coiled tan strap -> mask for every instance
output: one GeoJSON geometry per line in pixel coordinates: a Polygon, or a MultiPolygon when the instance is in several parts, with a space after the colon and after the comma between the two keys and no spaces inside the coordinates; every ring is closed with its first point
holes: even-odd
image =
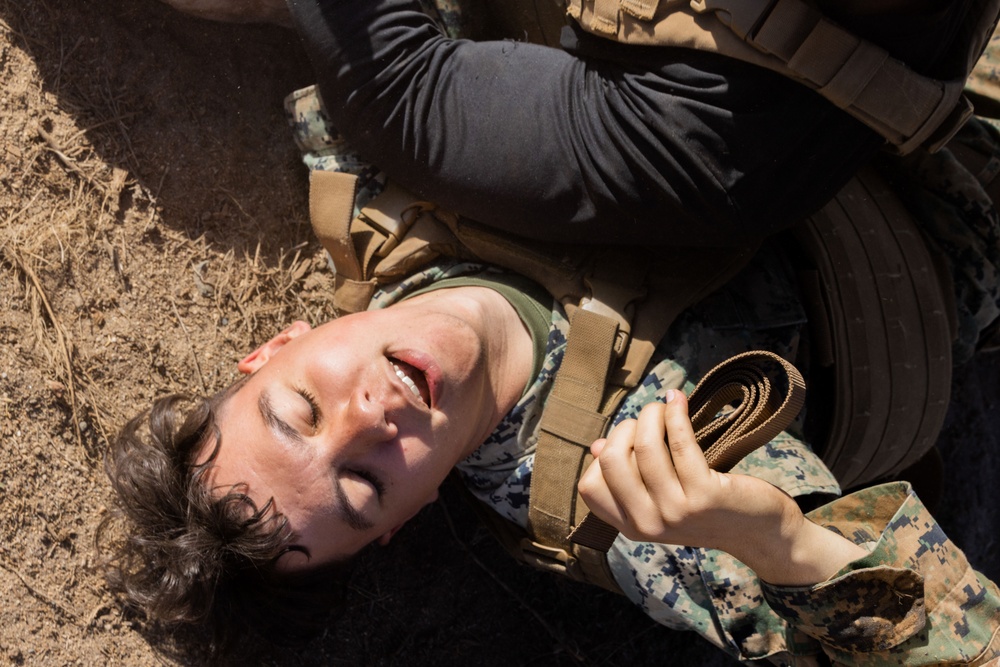
{"type": "MultiPolygon", "coordinates": [[[[769,442],[786,428],[802,409],[805,397],[805,383],[800,373],[792,364],[775,354],[763,351],[751,351],[733,357],[713,368],[699,383],[689,398],[689,411],[697,440],[711,468],[726,473],[749,453],[769,442]]],[[[574,543],[605,552],[609,549],[619,531],[590,512],[571,533],[569,539],[574,543]]]]}

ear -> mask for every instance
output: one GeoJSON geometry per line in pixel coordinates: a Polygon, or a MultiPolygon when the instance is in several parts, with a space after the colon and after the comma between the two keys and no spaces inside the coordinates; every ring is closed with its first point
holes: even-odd
{"type": "Polygon", "coordinates": [[[439,494],[437,489],[435,489],[430,497],[423,503],[405,520],[381,536],[376,541],[380,546],[384,546],[388,545],[391,539],[398,531],[424,507],[437,500],[439,494]]]}
{"type": "Polygon", "coordinates": [[[244,374],[251,374],[262,366],[280,349],[290,341],[302,334],[311,330],[311,326],[303,321],[298,320],[252,352],[238,363],[238,370],[244,374]]]}

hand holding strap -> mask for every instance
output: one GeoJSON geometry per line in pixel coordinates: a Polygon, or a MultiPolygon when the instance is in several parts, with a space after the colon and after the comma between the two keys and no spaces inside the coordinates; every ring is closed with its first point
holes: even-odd
{"type": "MultiPolygon", "coordinates": [[[[699,383],[689,398],[689,410],[697,441],[703,450],[710,467],[720,472],[727,472],[749,453],[766,444],[786,428],[803,407],[805,395],[805,383],[799,371],[787,361],[772,352],[750,351],[733,357],[712,369],[699,383]]],[[[607,552],[619,531],[591,513],[574,529],[568,538],[574,543],[607,552]]]]}

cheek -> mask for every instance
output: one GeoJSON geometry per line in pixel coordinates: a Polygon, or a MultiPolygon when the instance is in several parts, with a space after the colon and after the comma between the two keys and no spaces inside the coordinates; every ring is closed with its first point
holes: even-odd
{"type": "Polygon", "coordinates": [[[428,339],[437,343],[446,354],[446,358],[441,361],[449,361],[457,368],[471,373],[482,358],[482,343],[472,328],[462,319],[443,316],[434,319],[427,333],[428,339]]]}

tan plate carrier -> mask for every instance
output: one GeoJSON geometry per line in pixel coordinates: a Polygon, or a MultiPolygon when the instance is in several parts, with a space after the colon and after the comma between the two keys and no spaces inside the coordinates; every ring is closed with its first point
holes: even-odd
{"type": "MultiPolygon", "coordinates": [[[[502,266],[537,281],[564,305],[571,325],[564,359],[541,420],[529,508],[529,536],[490,511],[483,512],[508,550],[523,561],[617,591],[604,555],[616,531],[588,518],[575,484],[590,459],[589,445],[604,433],[621,400],[641,379],[655,346],[679,313],[728,281],[748,260],[754,249],[630,248],[611,249],[518,240],[446,212],[391,185],[354,218],[355,176],[330,172],[312,172],[310,210],[313,226],[336,266],[335,304],[340,314],[366,309],[377,286],[395,282],[439,257],[465,258],[502,266]]],[[[835,408],[827,461],[847,487],[899,471],[931,447],[944,419],[950,370],[949,305],[933,261],[906,211],[875,173],[869,171],[854,179],[829,205],[799,228],[796,239],[813,261],[803,272],[815,308],[810,321],[825,323],[816,336],[819,362],[833,368],[835,408]],[[884,270],[906,264],[905,272],[884,270]]],[[[629,43],[678,46],[713,51],[775,70],[810,87],[878,132],[901,154],[922,146],[935,151],[968,119],[972,109],[961,93],[965,78],[986,45],[1000,14],[1000,0],[974,0],[963,34],[947,59],[954,77],[942,81],[917,74],[873,44],[844,31],[805,0],[567,0],[567,13],[594,34],[629,43]]],[[[563,18],[531,0],[491,3],[493,11],[539,41],[551,41],[563,18]]],[[[801,392],[791,389],[780,404],[778,422],[728,425],[758,435],[738,441],[733,450],[745,452],[781,431],[801,405],[801,392]]],[[[731,414],[760,416],[777,408],[769,392],[762,413],[751,407],[761,389],[741,389],[731,396],[705,391],[709,414],[696,413],[697,425],[712,430],[718,395],[738,404],[731,414]]],[[[797,372],[778,364],[792,379],[777,384],[795,388],[797,372]]],[[[775,365],[756,357],[750,366],[775,365]]]]}
{"type": "MultiPolygon", "coordinates": [[[[466,258],[510,268],[539,282],[563,303],[571,322],[566,351],[541,419],[529,507],[529,534],[493,515],[501,540],[521,561],[617,591],[604,556],[617,532],[589,514],[576,489],[576,481],[591,459],[589,445],[604,434],[623,397],[641,381],[656,345],[680,312],[729,280],[753,253],[748,250],[691,249],[613,250],[515,240],[421,202],[402,189],[391,186],[352,218],[356,178],[332,171],[312,173],[310,210],[314,229],[336,265],[335,306],[341,315],[367,308],[377,286],[397,281],[438,257],[466,258]],[[569,536],[580,525],[574,541],[569,536]]],[[[797,414],[804,400],[804,383],[793,366],[771,353],[750,352],[707,374],[690,400],[693,420],[711,466],[727,471],[749,451],[772,440],[797,414]],[[729,404],[735,406],[720,419],[714,417],[729,404]]]]}

